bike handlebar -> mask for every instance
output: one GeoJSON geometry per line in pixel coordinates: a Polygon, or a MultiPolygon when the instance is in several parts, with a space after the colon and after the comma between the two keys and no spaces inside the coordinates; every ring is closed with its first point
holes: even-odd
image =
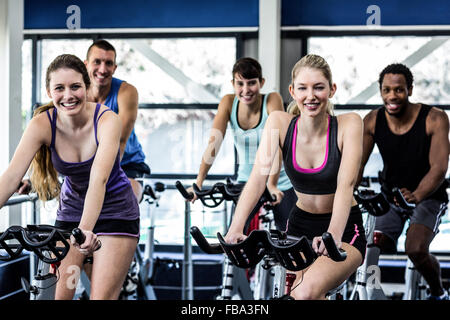
{"type": "Polygon", "coordinates": [[[194,194],[192,193],[188,193],[187,191],[180,181],[176,181],[175,185],[176,187],[184,198],[187,200],[192,200],[194,198],[194,194]]]}
{"type": "Polygon", "coordinates": [[[160,182],[156,182],[154,185],[154,189],[151,185],[147,184],[144,187],[143,194],[150,196],[152,199],[156,200],[159,198],[154,191],[161,192],[165,191],[165,184],[164,184],[160,182]]]}
{"type": "Polygon", "coordinates": [[[214,244],[210,244],[199,229],[195,226],[191,226],[190,232],[192,236],[198,245],[205,253],[210,254],[217,254],[222,253],[224,252],[222,248],[219,243],[214,244]]]}
{"type": "Polygon", "coordinates": [[[381,216],[387,213],[390,209],[390,205],[383,193],[376,193],[370,189],[366,189],[364,190],[355,190],[354,195],[357,202],[362,205],[367,212],[371,215],[376,216],[381,216]]]}
{"type": "MultiPolygon", "coordinates": [[[[226,183],[220,182],[215,183],[213,186],[207,189],[200,189],[197,184],[193,183],[193,189],[195,193],[202,203],[206,206],[212,208],[216,207],[221,204],[224,200],[237,202],[245,184],[241,183],[233,183],[228,177],[226,183]]],[[[264,203],[276,201],[275,197],[270,194],[267,187],[258,202],[258,208],[262,206],[264,203]]],[[[194,197],[194,193],[188,193],[184,186],[180,181],[176,181],[175,186],[186,200],[190,200],[194,197]]]]}
{"type": "Polygon", "coordinates": [[[360,204],[366,209],[368,213],[374,216],[379,216],[383,215],[388,212],[390,208],[390,204],[394,204],[396,206],[406,210],[411,210],[415,208],[415,204],[410,203],[406,201],[400,189],[395,187],[390,190],[382,189],[379,193],[375,193],[372,189],[355,190],[354,195],[356,200],[360,204]]]}
{"type": "MultiPolygon", "coordinates": [[[[303,236],[299,238],[286,235],[286,233],[275,230],[253,230],[250,234],[244,241],[234,244],[226,243],[222,235],[217,233],[219,243],[215,244],[210,244],[195,225],[191,229],[191,234],[201,249],[206,253],[210,254],[225,253],[234,265],[241,268],[247,268],[254,267],[267,254],[273,253],[280,264],[289,270],[294,271],[299,271],[309,266],[318,257],[311,246],[311,242],[303,236]]],[[[330,258],[335,261],[344,261],[346,258],[346,253],[343,249],[338,249],[330,233],[326,232],[321,236],[330,258]]]]}
{"type": "Polygon", "coordinates": [[[82,244],[83,244],[86,238],[83,232],[78,228],[74,228],[71,233],[74,237],[76,242],[81,245],[82,244]]]}
{"type": "Polygon", "coordinates": [[[64,259],[70,249],[70,245],[67,240],[72,233],[79,244],[84,242],[85,236],[80,229],[76,228],[71,231],[61,229],[48,225],[29,225],[25,228],[18,226],[11,226],[4,232],[0,234],[0,249],[6,250],[6,255],[0,255],[0,261],[9,261],[18,257],[24,249],[33,252],[43,261],[50,264],[58,262],[64,259]],[[5,242],[9,240],[17,240],[19,244],[9,244],[5,242]],[[55,256],[53,257],[45,256],[45,252],[50,252],[55,256]],[[60,242],[63,246],[57,246],[60,242]]]}
{"type": "Polygon", "coordinates": [[[345,251],[343,250],[339,250],[336,245],[332,236],[329,232],[325,232],[322,236],[322,239],[327,250],[328,254],[332,260],[339,262],[345,260],[347,255],[345,251]]]}
{"type": "Polygon", "coordinates": [[[395,188],[392,189],[392,194],[400,207],[407,210],[410,210],[415,208],[415,204],[407,202],[404,197],[400,189],[395,187],[395,188]]]}

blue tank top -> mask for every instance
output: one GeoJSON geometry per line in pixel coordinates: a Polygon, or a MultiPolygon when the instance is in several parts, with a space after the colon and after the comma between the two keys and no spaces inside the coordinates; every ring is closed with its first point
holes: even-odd
{"type": "MultiPolygon", "coordinates": [[[[145,155],[142,150],[142,147],[137,138],[134,127],[127,142],[122,159],[121,166],[129,163],[140,163],[145,161],[145,155]]],[[[117,99],[119,90],[121,85],[123,81],[116,78],[112,78],[111,88],[109,93],[104,103],[107,106],[116,113],[119,112],[118,108],[119,108],[117,99]]]]}
{"type": "MultiPolygon", "coordinates": [[[[95,154],[88,160],[81,162],[65,162],[59,156],[55,148],[56,121],[57,119],[57,109],[54,107],[52,117],[47,109],[47,115],[51,124],[52,134],[52,138],[50,147],[52,163],[57,172],[65,176],[61,189],[59,203],[59,207],[57,210],[57,220],[69,222],[80,222],[83,210],[84,202],[89,183],[90,173],[95,154]]],[[[121,168],[119,162],[119,150],[107,182],[104,201],[98,220],[109,219],[134,220],[139,218],[139,209],[137,201],[133,193],[130,182],[121,168]]],[[[94,132],[97,145],[98,145],[97,134],[97,128],[98,120],[108,109],[104,111],[98,116],[101,104],[97,104],[94,115],[94,132]]]]}
{"type": "Polygon", "coordinates": [[[325,158],[321,166],[317,168],[310,169],[302,168],[296,159],[296,139],[298,130],[297,128],[299,116],[297,116],[292,119],[288,128],[282,150],[283,152],[283,159],[286,171],[295,190],[301,193],[318,195],[321,194],[332,194],[336,192],[337,184],[337,177],[340,166],[341,156],[337,141],[337,118],[334,116],[328,116],[328,123],[327,138],[325,158]]]}
{"type": "MultiPolygon", "coordinates": [[[[237,181],[242,182],[247,182],[253,167],[255,161],[255,157],[261,138],[265,123],[268,117],[267,106],[267,99],[269,94],[263,95],[263,101],[260,114],[260,121],[256,127],[246,130],[242,129],[239,124],[237,116],[238,114],[239,99],[235,96],[230,117],[230,124],[232,129],[234,140],[234,144],[238,154],[238,174],[237,181]]],[[[292,188],[292,186],[286,174],[283,166],[281,167],[277,188],[281,190],[286,190],[292,188]]]]}

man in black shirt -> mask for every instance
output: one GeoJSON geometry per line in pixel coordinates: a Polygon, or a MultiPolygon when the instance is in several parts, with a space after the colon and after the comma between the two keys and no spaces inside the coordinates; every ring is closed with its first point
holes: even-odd
{"type": "MultiPolygon", "coordinates": [[[[417,269],[429,284],[431,294],[430,298],[441,299],[449,299],[442,286],[439,263],[435,257],[429,253],[429,245],[438,231],[441,216],[446,212],[448,199],[446,191],[447,183],[445,179],[449,158],[449,118],[443,110],[420,103],[409,102],[413,87],[413,77],[411,71],[403,64],[391,64],[382,71],[379,78],[379,84],[384,106],[370,112],[364,119],[364,135],[362,164],[359,177],[361,181],[365,166],[376,143],[383,159],[382,186],[385,190],[390,190],[394,187],[398,187],[407,202],[417,205],[412,213],[406,236],[405,251],[417,269]]],[[[379,243],[383,253],[395,252],[398,238],[402,232],[405,221],[397,208],[393,207],[387,214],[377,218],[375,229],[383,233],[379,243]]]]}

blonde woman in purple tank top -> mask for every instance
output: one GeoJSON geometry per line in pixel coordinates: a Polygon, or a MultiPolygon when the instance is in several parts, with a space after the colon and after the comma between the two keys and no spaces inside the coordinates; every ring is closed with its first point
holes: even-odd
{"type": "Polygon", "coordinates": [[[117,299],[135,250],[139,234],[139,209],[130,185],[119,164],[119,145],[121,130],[121,123],[118,116],[103,105],[87,102],[86,93],[90,83],[88,74],[84,63],[74,55],[60,55],[52,62],[47,70],[46,83],[47,92],[52,102],[38,109],[26,129],[7,170],[0,176],[0,208],[14,192],[31,164],[31,179],[33,187],[43,201],[59,197],[59,206],[56,219],[56,226],[70,229],[78,226],[84,233],[87,239],[81,246],[77,245],[73,238],[71,249],[59,268],[60,279],[57,284],[56,299],[72,299],[76,288],[73,282],[73,267],[82,268],[85,256],[93,253],[94,259],[91,277],[91,299],[117,299]],[[59,185],[58,174],[65,176],[63,184],[59,185]]]}

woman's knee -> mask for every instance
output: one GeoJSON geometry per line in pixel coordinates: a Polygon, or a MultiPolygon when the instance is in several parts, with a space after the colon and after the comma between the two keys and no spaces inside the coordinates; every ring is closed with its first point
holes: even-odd
{"type": "Polygon", "coordinates": [[[317,289],[319,288],[313,284],[310,285],[307,284],[299,286],[291,292],[291,296],[296,300],[321,300],[325,298],[325,293],[324,293],[317,289]]]}
{"type": "Polygon", "coordinates": [[[405,251],[408,257],[410,258],[413,263],[420,263],[425,259],[428,257],[429,253],[428,248],[418,245],[410,245],[405,247],[405,251]]]}
{"type": "Polygon", "coordinates": [[[115,288],[114,290],[103,288],[91,288],[90,300],[117,300],[119,296],[120,292],[120,290],[122,286],[118,287],[120,288],[115,288]]]}

